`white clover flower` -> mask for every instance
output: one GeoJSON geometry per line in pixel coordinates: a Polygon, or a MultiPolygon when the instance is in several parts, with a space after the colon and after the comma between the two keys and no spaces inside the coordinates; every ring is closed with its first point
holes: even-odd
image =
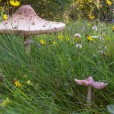
{"type": "Polygon", "coordinates": [[[98,31],[98,30],[97,26],[93,26],[92,29],[94,31],[98,31]]]}
{"type": "Polygon", "coordinates": [[[76,44],[76,48],[82,49],[80,48],[82,48],[82,44],[76,44]]]}
{"type": "Polygon", "coordinates": [[[81,38],[81,34],[77,33],[73,35],[75,36],[73,37],[80,38],[81,38]]]}

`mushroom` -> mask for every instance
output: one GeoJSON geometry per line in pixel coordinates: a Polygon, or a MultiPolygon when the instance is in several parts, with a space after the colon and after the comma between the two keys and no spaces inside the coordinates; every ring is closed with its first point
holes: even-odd
{"type": "Polygon", "coordinates": [[[29,5],[24,5],[22,6],[11,16],[6,20],[5,20],[1,22],[0,23],[0,33],[7,34],[22,34],[24,37],[24,44],[25,48],[28,53],[30,52],[30,44],[32,43],[29,36],[32,35],[36,35],[52,33],[60,32],[61,31],[65,28],[65,24],[60,22],[50,21],[45,20],[39,17],[35,12],[33,8],[29,5]]]}
{"type": "Polygon", "coordinates": [[[89,77],[85,80],[81,80],[75,79],[76,83],[80,85],[88,86],[87,99],[87,107],[90,108],[91,104],[92,88],[92,86],[97,89],[102,89],[106,86],[107,86],[108,83],[99,82],[95,82],[91,76],[89,77]]]}

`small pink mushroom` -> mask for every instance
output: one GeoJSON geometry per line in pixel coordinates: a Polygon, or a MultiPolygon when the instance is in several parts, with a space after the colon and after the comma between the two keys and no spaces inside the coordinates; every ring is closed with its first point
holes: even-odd
{"type": "Polygon", "coordinates": [[[89,109],[91,105],[91,101],[92,89],[91,91],[92,86],[96,88],[97,89],[102,89],[106,86],[107,86],[108,83],[98,82],[94,82],[93,78],[91,76],[89,77],[85,80],[81,80],[75,79],[76,83],[80,85],[88,86],[87,99],[87,105],[89,109]]]}

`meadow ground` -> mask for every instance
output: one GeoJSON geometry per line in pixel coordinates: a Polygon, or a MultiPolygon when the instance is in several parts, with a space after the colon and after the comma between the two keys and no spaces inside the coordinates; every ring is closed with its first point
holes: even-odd
{"type": "Polygon", "coordinates": [[[23,45],[23,39],[21,35],[14,36],[6,35],[0,35],[0,71],[2,78],[0,84],[0,114],[108,114],[107,105],[114,104],[114,42],[114,33],[112,29],[113,24],[98,22],[89,22],[81,20],[79,21],[73,22],[66,24],[65,31],[61,33],[35,36],[31,38],[35,41],[31,46],[31,52],[28,56],[25,52],[23,45]],[[101,81],[109,84],[104,89],[100,90],[93,88],[92,91],[92,101],[91,108],[87,109],[86,101],[87,87],[78,85],[74,80],[75,78],[80,79],[85,79],[89,76],[92,76],[95,81],[101,81]],[[77,33],[81,34],[81,38],[75,37],[73,35],[77,33]],[[92,30],[93,25],[98,28],[92,30]]]}

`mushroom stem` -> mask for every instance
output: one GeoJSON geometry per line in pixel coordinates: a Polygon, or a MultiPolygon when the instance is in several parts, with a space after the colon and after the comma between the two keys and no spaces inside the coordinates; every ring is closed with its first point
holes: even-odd
{"type": "Polygon", "coordinates": [[[30,44],[30,37],[26,35],[25,37],[24,35],[24,43],[25,51],[28,55],[30,52],[30,47],[31,49],[30,44]]]}
{"type": "Polygon", "coordinates": [[[92,90],[91,86],[88,86],[87,99],[87,107],[90,108],[91,106],[91,100],[92,90]]]}

